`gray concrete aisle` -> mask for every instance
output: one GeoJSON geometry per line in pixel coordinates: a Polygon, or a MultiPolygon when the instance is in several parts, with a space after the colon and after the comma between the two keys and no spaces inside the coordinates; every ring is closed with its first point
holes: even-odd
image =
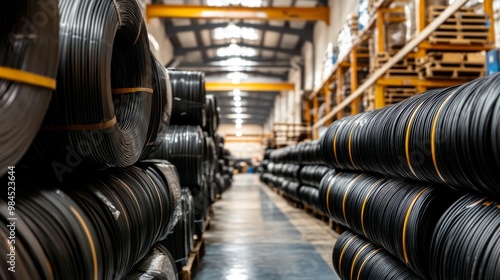
{"type": "Polygon", "coordinates": [[[234,176],[233,187],[224,193],[222,199],[213,205],[214,217],[209,231],[205,233],[206,252],[195,280],[235,280],[264,279],[268,280],[281,279],[312,279],[317,280],[338,279],[331,265],[331,255],[337,235],[322,222],[311,217],[302,210],[291,207],[283,199],[258,181],[258,175],[243,174],[234,176]]]}

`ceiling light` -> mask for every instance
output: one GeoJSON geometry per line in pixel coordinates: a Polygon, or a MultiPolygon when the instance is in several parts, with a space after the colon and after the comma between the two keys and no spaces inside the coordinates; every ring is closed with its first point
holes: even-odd
{"type": "Polygon", "coordinates": [[[235,108],[234,112],[235,110],[235,113],[242,113],[242,111],[243,111],[241,107],[237,107],[239,108],[235,108]]]}
{"type": "Polygon", "coordinates": [[[232,72],[227,74],[227,78],[231,80],[233,84],[239,84],[242,79],[247,79],[248,77],[249,76],[244,73],[240,72],[232,72]]]}
{"type": "Polygon", "coordinates": [[[240,6],[238,5],[249,7],[262,7],[263,5],[263,0],[207,0],[207,5],[210,6],[227,6],[231,5],[240,6]]]}
{"type": "Polygon", "coordinates": [[[235,125],[236,129],[241,129],[242,128],[242,124],[237,124],[235,125]]]}
{"type": "Polygon", "coordinates": [[[234,106],[237,107],[241,107],[242,103],[240,101],[236,101],[235,103],[234,101],[234,106]]]}
{"type": "Polygon", "coordinates": [[[220,62],[220,65],[223,66],[251,66],[255,65],[255,62],[236,57],[237,58],[231,58],[220,62]]]}
{"type": "Polygon", "coordinates": [[[229,26],[215,28],[213,32],[213,38],[216,40],[233,39],[237,39],[252,40],[254,41],[259,39],[259,34],[255,28],[240,27],[232,23],[227,25],[229,26]]]}
{"type": "Polygon", "coordinates": [[[240,95],[241,93],[240,89],[234,89],[233,91],[233,95],[240,95]]]}
{"type": "Polygon", "coordinates": [[[244,56],[248,57],[257,55],[257,51],[255,49],[247,47],[241,47],[235,43],[231,43],[228,47],[219,48],[217,51],[217,56],[223,57],[228,56],[244,56]]]}
{"type": "Polygon", "coordinates": [[[243,122],[242,119],[236,119],[235,122],[236,124],[240,124],[240,126],[243,122]]]}
{"type": "Polygon", "coordinates": [[[242,132],[241,131],[237,131],[236,134],[237,137],[241,137],[242,136],[242,132]]]}
{"type": "Polygon", "coordinates": [[[234,96],[233,99],[235,101],[241,101],[241,97],[239,96],[234,96]]]}

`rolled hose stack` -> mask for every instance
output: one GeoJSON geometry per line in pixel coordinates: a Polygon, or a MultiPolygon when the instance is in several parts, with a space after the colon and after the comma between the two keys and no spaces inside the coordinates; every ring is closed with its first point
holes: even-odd
{"type": "Polygon", "coordinates": [[[429,252],[433,232],[440,217],[457,198],[457,194],[450,190],[444,188],[428,186],[413,182],[396,179],[387,179],[381,176],[365,174],[341,172],[336,173],[332,171],[323,178],[319,192],[320,204],[324,212],[337,222],[348,227],[357,234],[363,235],[374,243],[381,246],[408,266],[422,277],[429,278],[431,272],[428,266],[429,252]]]}
{"type": "Polygon", "coordinates": [[[331,169],[332,168],[322,165],[306,165],[300,169],[299,176],[300,182],[303,184],[318,188],[320,184],[322,179],[331,169]]]}
{"type": "Polygon", "coordinates": [[[0,64],[0,136],[0,177],[7,172],[7,167],[15,165],[26,152],[40,127],[51,100],[52,92],[56,86],[55,80],[58,68],[59,34],[59,16],[57,0],[45,0],[41,1],[1,1],[0,6],[0,64]],[[35,18],[45,20],[43,24],[32,24],[35,18]]]}
{"type": "MultiPolygon", "coordinates": [[[[91,180],[88,176],[74,180],[61,189],[53,188],[50,183],[28,181],[29,175],[17,170],[17,204],[23,205],[16,210],[17,219],[16,236],[16,269],[22,273],[14,273],[4,279],[121,279],[138,261],[144,257],[155,243],[164,238],[176,222],[180,204],[180,186],[175,184],[174,167],[165,161],[124,168],[115,168],[94,174],[91,180]],[[46,186],[38,189],[30,189],[31,185],[46,186]]],[[[8,236],[7,203],[1,199],[0,206],[2,210],[1,219],[6,226],[2,227],[0,233],[4,238],[8,236]]],[[[2,242],[1,252],[8,251],[8,244],[2,242]]],[[[5,258],[2,265],[7,263],[5,258]]]]}
{"type": "Polygon", "coordinates": [[[218,109],[217,100],[215,96],[213,95],[207,95],[206,98],[206,123],[204,127],[203,126],[203,130],[207,132],[210,137],[214,137],[216,133],[220,121],[218,109]]]}
{"type": "Polygon", "coordinates": [[[171,124],[180,125],[196,125],[204,128],[206,124],[206,98],[204,74],[202,72],[170,70],[169,68],[169,75],[172,87],[173,104],[171,124]]]}
{"type": "Polygon", "coordinates": [[[153,97],[152,61],[150,55],[148,36],[140,8],[135,1],[121,0],[103,2],[96,0],[60,0],[59,5],[60,18],[59,65],[57,80],[57,88],[54,94],[40,132],[34,142],[33,151],[48,162],[63,161],[69,153],[74,151],[86,162],[102,166],[128,166],[136,162],[147,144],[153,97]],[[93,24],[81,24],[89,21],[93,24]]]}
{"type": "Polygon", "coordinates": [[[352,279],[385,279],[412,280],[423,279],[416,275],[407,267],[388,253],[383,249],[373,244],[366,240],[361,236],[356,235],[349,231],[345,231],[338,239],[333,249],[332,262],[335,270],[341,279],[345,280],[352,279]]]}
{"type": "Polygon", "coordinates": [[[175,263],[169,251],[162,245],[157,243],[143,259],[136,265],[132,271],[123,278],[125,280],[147,279],[164,280],[168,280],[177,279],[178,275],[178,271],[176,267],[175,263]]]}
{"type": "Polygon", "coordinates": [[[499,185],[500,175],[500,107],[499,97],[500,73],[454,87],[431,91],[417,95],[395,105],[345,118],[334,122],[320,139],[325,162],[341,169],[366,171],[447,185],[467,192],[481,192],[488,195],[498,196],[500,189],[499,185]]]}

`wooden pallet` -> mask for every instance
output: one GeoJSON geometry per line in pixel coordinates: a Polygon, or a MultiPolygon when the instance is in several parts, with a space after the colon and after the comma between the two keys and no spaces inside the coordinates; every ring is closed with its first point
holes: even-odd
{"type": "Polygon", "coordinates": [[[481,77],[485,75],[485,71],[482,69],[475,69],[461,68],[449,67],[433,68],[431,65],[422,69],[419,73],[419,78],[424,79],[468,79],[466,80],[475,79],[481,77]]]}
{"type": "MultiPolygon", "coordinates": [[[[466,7],[462,7],[456,12],[450,16],[450,18],[461,19],[478,19],[482,20],[487,18],[487,15],[483,13],[478,13],[472,8],[466,7]]],[[[443,6],[431,5],[428,10],[427,15],[429,22],[433,20],[439,16],[447,7],[443,6]]]]}
{"type": "Polygon", "coordinates": [[[193,250],[194,251],[189,254],[189,257],[186,265],[182,267],[182,269],[179,274],[179,280],[190,280],[194,279],[195,276],[201,262],[201,260],[205,253],[205,244],[204,239],[202,239],[196,243],[193,250]]]}
{"type": "Polygon", "coordinates": [[[447,67],[451,67],[484,68],[485,62],[485,58],[484,54],[472,52],[473,53],[447,52],[429,52],[425,57],[417,59],[417,68],[427,64],[433,63],[437,65],[441,65],[447,67]]]}
{"type": "Polygon", "coordinates": [[[384,94],[385,102],[388,106],[389,105],[395,104],[404,100],[411,97],[415,96],[417,93],[417,89],[414,87],[387,87],[386,86],[384,94]]]}

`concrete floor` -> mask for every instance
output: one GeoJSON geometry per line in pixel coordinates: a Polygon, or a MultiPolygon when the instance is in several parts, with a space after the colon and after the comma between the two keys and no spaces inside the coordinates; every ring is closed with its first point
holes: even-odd
{"type": "Polygon", "coordinates": [[[204,234],[206,245],[206,252],[195,280],[235,280],[264,279],[268,280],[281,279],[312,279],[316,280],[339,279],[333,270],[331,262],[331,256],[334,244],[338,236],[335,232],[322,222],[309,216],[302,210],[289,206],[284,199],[259,182],[258,175],[243,174],[234,176],[233,186],[224,194],[222,198],[212,206],[214,213],[210,230],[204,234]]]}

